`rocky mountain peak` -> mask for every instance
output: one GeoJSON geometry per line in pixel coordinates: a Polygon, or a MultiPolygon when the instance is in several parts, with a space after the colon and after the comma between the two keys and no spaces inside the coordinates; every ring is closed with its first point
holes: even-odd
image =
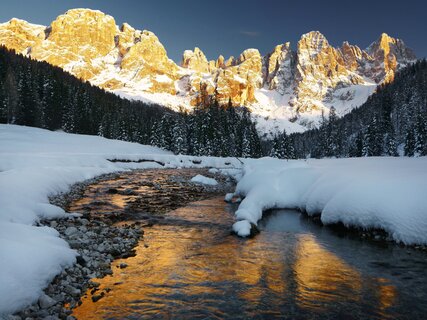
{"type": "Polygon", "coordinates": [[[238,63],[242,63],[250,59],[261,59],[261,55],[258,49],[251,48],[243,51],[240,55],[238,61],[238,63]]]}
{"type": "Polygon", "coordinates": [[[53,42],[57,47],[66,48],[73,53],[82,54],[82,48],[87,48],[84,53],[85,59],[90,59],[108,54],[115,47],[115,37],[118,30],[114,18],[99,11],[87,9],[73,9],[68,11],[64,14],[57,17],[51,24],[49,34],[49,41],[53,42]]]}
{"type": "Polygon", "coordinates": [[[216,61],[215,67],[218,68],[224,68],[225,64],[223,63],[225,63],[225,59],[223,55],[219,55],[218,59],[216,61]]]}
{"type": "Polygon", "coordinates": [[[7,22],[0,25],[0,35],[1,43],[8,48],[15,50],[20,53],[27,54],[31,47],[35,43],[40,43],[45,37],[45,31],[46,27],[38,25],[28,23],[27,21],[15,18],[13,18],[7,22]]]}
{"type": "Polygon", "coordinates": [[[367,74],[375,79],[376,82],[391,82],[394,78],[395,71],[401,67],[409,63],[414,61],[416,57],[413,51],[406,46],[402,40],[391,37],[385,33],[382,33],[378,39],[369,46],[366,50],[370,57],[372,68],[367,74]]]}
{"type": "Polygon", "coordinates": [[[321,51],[329,47],[329,43],[324,35],[318,31],[312,31],[310,32],[305,34],[301,36],[301,38],[299,41],[297,46],[298,50],[307,50],[313,53],[321,52],[321,51]]]}

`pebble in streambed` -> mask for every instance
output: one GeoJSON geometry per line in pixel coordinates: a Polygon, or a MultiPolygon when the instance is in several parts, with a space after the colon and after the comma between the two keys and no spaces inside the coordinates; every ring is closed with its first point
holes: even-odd
{"type": "MultiPolygon", "coordinates": [[[[85,218],[70,218],[45,222],[45,224],[58,230],[63,238],[68,242],[71,248],[75,249],[79,254],[76,264],[60,273],[45,290],[37,303],[15,315],[10,319],[42,319],[46,320],[59,319],[71,320],[75,318],[71,315],[71,309],[81,303],[80,296],[89,288],[97,289],[99,285],[89,280],[93,278],[99,278],[112,273],[111,264],[114,259],[130,256],[134,247],[143,233],[140,229],[138,224],[133,224],[114,226],[107,222],[96,220],[89,220],[85,218]]],[[[101,291],[93,297],[99,300],[105,295],[105,291],[101,291]]]]}

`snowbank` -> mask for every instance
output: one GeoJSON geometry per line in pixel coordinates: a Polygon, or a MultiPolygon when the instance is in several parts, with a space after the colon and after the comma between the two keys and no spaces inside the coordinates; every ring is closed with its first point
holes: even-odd
{"type": "Polygon", "coordinates": [[[65,213],[61,208],[49,204],[48,196],[65,191],[74,183],[92,178],[98,175],[128,169],[168,167],[216,167],[230,172],[240,165],[238,159],[180,156],[175,156],[168,152],[152,147],[131,143],[106,139],[94,136],[68,134],[61,132],[55,132],[34,128],[10,125],[0,125],[0,308],[0,315],[14,312],[37,300],[43,289],[55,275],[75,261],[75,252],[71,250],[66,242],[59,238],[56,230],[46,227],[37,227],[33,224],[42,218],[64,217],[65,213]],[[117,162],[108,161],[113,159],[122,160],[117,162]]]}
{"type": "Polygon", "coordinates": [[[408,244],[427,244],[427,157],[417,158],[366,158],[284,161],[268,158],[246,161],[243,178],[238,183],[235,194],[245,196],[236,213],[237,222],[232,229],[241,236],[248,236],[250,231],[250,223],[256,224],[264,210],[272,208],[287,208],[304,210],[309,215],[321,214],[321,221],[326,224],[341,222],[348,226],[355,226],[365,228],[381,228],[388,232],[394,240],[408,244]]]}
{"type": "Polygon", "coordinates": [[[197,175],[191,179],[191,182],[207,185],[216,186],[218,183],[215,179],[203,176],[199,174],[197,175]]]}

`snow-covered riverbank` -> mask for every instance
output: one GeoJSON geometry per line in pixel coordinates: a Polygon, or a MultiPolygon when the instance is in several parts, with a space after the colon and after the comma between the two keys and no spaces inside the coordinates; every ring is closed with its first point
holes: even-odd
{"type": "Polygon", "coordinates": [[[175,156],[168,152],[153,147],[119,141],[105,139],[101,137],[69,134],[13,125],[0,125],[0,262],[0,315],[14,312],[36,301],[50,281],[65,268],[75,262],[76,252],[63,240],[59,238],[59,234],[54,228],[33,226],[40,219],[58,218],[66,214],[61,208],[49,204],[49,196],[67,191],[73,184],[99,175],[128,169],[170,167],[203,167],[210,166],[222,168],[241,165],[237,159],[229,159],[179,156],[175,156]],[[134,160],[153,160],[158,162],[112,162],[107,159],[134,160]]]}
{"type": "Polygon", "coordinates": [[[212,167],[211,172],[227,171],[239,181],[235,194],[245,196],[236,214],[238,220],[233,227],[240,236],[247,236],[250,230],[251,223],[256,224],[262,217],[263,211],[270,208],[295,208],[305,211],[310,215],[321,214],[322,221],[327,224],[341,222],[348,226],[385,229],[394,240],[409,244],[427,244],[427,158],[379,158],[284,161],[270,158],[242,160],[244,164],[243,178],[241,172],[242,161],[235,158],[176,156],[157,148],[92,136],[75,135],[32,128],[9,125],[0,125],[0,262],[0,316],[18,311],[36,301],[54,277],[76,261],[76,252],[69,247],[68,243],[60,238],[58,231],[50,227],[36,227],[36,223],[42,219],[58,218],[68,215],[64,210],[49,203],[49,196],[68,191],[73,184],[104,174],[123,170],[147,168],[167,168],[212,167]]]}
{"type": "Polygon", "coordinates": [[[326,224],[341,222],[345,225],[366,228],[377,228],[385,230],[395,241],[407,244],[427,244],[427,157],[417,158],[364,158],[284,161],[273,159],[248,160],[244,169],[244,175],[237,185],[236,194],[245,197],[236,213],[237,221],[232,228],[241,236],[249,235],[251,223],[256,224],[262,217],[263,211],[272,208],[293,208],[305,211],[309,215],[320,214],[322,222],[326,224]]]}

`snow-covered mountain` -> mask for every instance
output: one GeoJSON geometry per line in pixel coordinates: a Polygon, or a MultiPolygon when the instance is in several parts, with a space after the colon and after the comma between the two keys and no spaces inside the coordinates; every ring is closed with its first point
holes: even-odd
{"type": "Polygon", "coordinates": [[[338,48],[332,47],[320,32],[314,31],[303,35],[294,48],[288,43],[276,46],[271,53],[264,56],[256,49],[247,49],[237,58],[232,57],[225,59],[222,55],[215,61],[209,61],[199,48],[184,51],[181,67],[169,59],[165,49],[153,32],[136,30],[126,23],[117,27],[114,18],[99,11],[86,9],[72,9],[61,15],[47,27],[33,24],[15,18],[0,25],[0,43],[34,59],[46,61],[67,71],[80,78],[125,97],[158,103],[176,110],[183,109],[188,110],[199,103],[206,94],[215,95],[219,102],[226,103],[230,100],[235,105],[244,105],[250,108],[258,121],[259,129],[266,132],[274,128],[291,132],[303,131],[316,125],[323,111],[326,115],[333,105],[341,116],[366,101],[379,83],[392,81],[397,70],[416,59],[415,55],[401,40],[393,38],[384,33],[365,50],[345,42],[338,48]]]}

